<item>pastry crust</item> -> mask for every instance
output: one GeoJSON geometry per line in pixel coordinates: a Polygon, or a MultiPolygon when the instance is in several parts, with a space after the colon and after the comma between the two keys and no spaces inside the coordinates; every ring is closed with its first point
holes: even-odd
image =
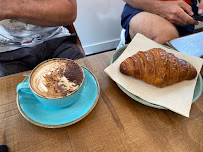
{"type": "Polygon", "coordinates": [[[123,61],[120,65],[120,70],[123,74],[132,76],[133,77],[144,81],[150,84],[154,85],[158,87],[163,87],[185,80],[191,80],[195,78],[197,74],[197,72],[195,68],[188,62],[184,60],[176,58],[174,54],[166,52],[166,51],[160,48],[154,48],[147,51],[139,51],[139,52],[123,61]]]}

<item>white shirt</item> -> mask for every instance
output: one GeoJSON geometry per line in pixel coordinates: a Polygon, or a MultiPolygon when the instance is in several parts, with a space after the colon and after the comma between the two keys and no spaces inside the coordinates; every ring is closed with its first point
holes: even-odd
{"type": "Polygon", "coordinates": [[[65,36],[69,36],[70,34],[67,28],[63,27],[64,26],[52,27],[44,27],[28,24],[20,22],[15,20],[9,19],[5,20],[0,21],[0,52],[10,51],[13,50],[24,47],[32,47],[43,42],[48,40],[65,36]]]}

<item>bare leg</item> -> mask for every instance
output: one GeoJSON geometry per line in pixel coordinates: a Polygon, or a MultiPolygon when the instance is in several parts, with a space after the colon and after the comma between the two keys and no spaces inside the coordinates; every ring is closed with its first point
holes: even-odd
{"type": "Polygon", "coordinates": [[[174,25],[167,20],[157,15],[146,12],[141,12],[132,18],[129,24],[129,32],[131,39],[138,33],[142,34],[151,39],[161,44],[172,39],[179,37],[178,31],[177,30],[174,25]]]}

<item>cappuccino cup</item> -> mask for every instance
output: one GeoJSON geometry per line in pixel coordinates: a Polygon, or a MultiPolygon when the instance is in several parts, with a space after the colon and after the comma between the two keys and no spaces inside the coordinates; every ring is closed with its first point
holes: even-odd
{"type": "Polygon", "coordinates": [[[34,68],[30,74],[29,79],[29,81],[18,84],[16,90],[18,95],[27,98],[34,98],[38,100],[40,102],[48,106],[56,108],[60,108],[68,106],[74,103],[78,99],[80,95],[82,90],[85,77],[84,71],[83,70],[81,66],[76,62],[72,60],[63,58],[55,58],[53,59],[47,60],[41,63],[34,68]]]}

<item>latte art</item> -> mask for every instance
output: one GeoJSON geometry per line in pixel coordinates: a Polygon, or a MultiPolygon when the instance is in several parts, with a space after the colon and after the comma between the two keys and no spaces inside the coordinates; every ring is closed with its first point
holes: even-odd
{"type": "Polygon", "coordinates": [[[65,67],[64,65],[62,66],[61,64],[61,67],[55,66],[52,68],[51,69],[49,68],[44,71],[44,74],[43,74],[41,79],[39,79],[39,84],[38,89],[45,94],[53,94],[59,96],[66,96],[67,94],[72,92],[80,86],[75,83],[76,82],[72,82],[69,80],[64,76],[65,71],[65,67]]]}
{"type": "Polygon", "coordinates": [[[50,62],[44,63],[40,69],[40,67],[35,71],[34,72],[32,78],[32,85],[34,90],[39,94],[46,98],[59,98],[64,97],[78,89],[83,80],[83,72],[79,65],[74,62],[70,60],[63,60],[57,59],[59,60],[54,60],[50,62]]]}

